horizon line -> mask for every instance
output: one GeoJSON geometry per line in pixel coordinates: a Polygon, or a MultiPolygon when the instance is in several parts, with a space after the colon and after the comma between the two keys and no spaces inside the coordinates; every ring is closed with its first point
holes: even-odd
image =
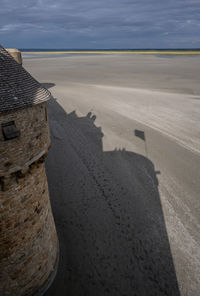
{"type": "Polygon", "coordinates": [[[58,51],[113,51],[140,51],[144,50],[144,51],[148,50],[151,51],[156,50],[163,51],[167,50],[171,51],[176,50],[180,50],[191,51],[200,50],[200,48],[99,48],[95,49],[91,48],[50,48],[32,47],[27,48],[23,47],[25,48],[19,48],[19,50],[41,50],[58,51]]]}

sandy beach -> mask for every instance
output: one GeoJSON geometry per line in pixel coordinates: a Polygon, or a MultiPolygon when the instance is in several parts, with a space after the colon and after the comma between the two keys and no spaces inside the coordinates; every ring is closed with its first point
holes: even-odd
{"type": "Polygon", "coordinates": [[[48,155],[46,166],[52,207],[60,243],[60,261],[57,277],[45,296],[65,295],[72,296],[100,296],[108,295],[123,296],[142,295],[198,296],[200,288],[200,166],[200,86],[199,82],[200,72],[200,56],[180,56],[114,55],[75,55],[51,57],[24,54],[24,67],[52,93],[53,98],[49,101],[48,106],[52,145],[48,155]]]}

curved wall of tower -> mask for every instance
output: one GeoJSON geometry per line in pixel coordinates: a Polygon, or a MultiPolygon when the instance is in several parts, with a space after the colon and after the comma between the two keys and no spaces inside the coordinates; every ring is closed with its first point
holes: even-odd
{"type": "Polygon", "coordinates": [[[58,241],[49,198],[48,186],[46,177],[44,161],[50,144],[48,123],[47,118],[46,103],[42,103],[37,105],[0,114],[0,153],[1,157],[0,168],[0,198],[1,202],[0,211],[0,296],[18,296],[41,295],[52,281],[55,275],[58,258],[58,241]],[[15,128],[20,133],[15,138],[7,140],[2,127],[7,122],[14,122],[15,128]]]}
{"type": "Polygon", "coordinates": [[[0,115],[0,126],[5,123],[14,121],[16,127],[20,133],[20,137],[10,140],[5,141],[2,128],[0,128],[0,153],[1,157],[0,168],[0,176],[4,176],[6,174],[19,170],[25,166],[31,164],[35,160],[39,158],[47,152],[50,145],[50,140],[48,123],[47,116],[46,103],[39,104],[29,107],[22,109],[15,110],[14,112],[6,112],[0,115]]]}

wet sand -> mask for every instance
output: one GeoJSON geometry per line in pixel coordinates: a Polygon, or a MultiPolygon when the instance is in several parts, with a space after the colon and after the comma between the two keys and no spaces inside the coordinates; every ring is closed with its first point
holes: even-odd
{"type": "Polygon", "coordinates": [[[70,295],[74,296],[91,295],[198,295],[200,287],[200,202],[199,198],[200,188],[200,127],[199,123],[200,113],[200,57],[170,57],[115,55],[103,56],[80,56],[23,59],[25,68],[50,90],[54,98],[48,104],[52,143],[46,163],[52,206],[60,242],[60,263],[57,277],[46,295],[70,295]]]}

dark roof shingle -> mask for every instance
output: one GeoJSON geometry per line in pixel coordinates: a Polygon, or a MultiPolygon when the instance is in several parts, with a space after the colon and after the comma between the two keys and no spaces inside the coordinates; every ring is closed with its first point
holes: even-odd
{"type": "Polygon", "coordinates": [[[30,106],[41,103],[48,100],[51,96],[50,92],[46,89],[41,86],[39,82],[34,79],[23,67],[16,62],[4,48],[0,46],[0,113],[1,113],[30,106]]]}

